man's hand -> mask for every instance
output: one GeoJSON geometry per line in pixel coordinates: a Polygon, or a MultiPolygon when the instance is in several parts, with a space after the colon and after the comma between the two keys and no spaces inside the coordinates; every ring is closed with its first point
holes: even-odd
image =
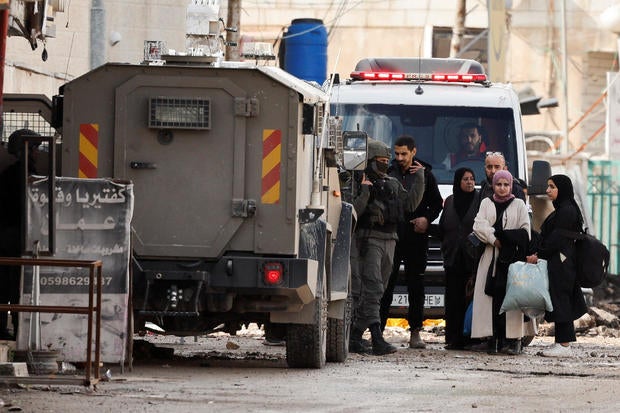
{"type": "Polygon", "coordinates": [[[426,217],[419,217],[410,221],[414,226],[414,232],[422,234],[426,233],[428,228],[428,221],[426,217]]]}
{"type": "Polygon", "coordinates": [[[409,172],[410,174],[414,174],[419,170],[425,168],[417,161],[416,161],[412,163],[412,164],[409,168],[409,172]]]}
{"type": "Polygon", "coordinates": [[[367,185],[371,186],[373,185],[371,181],[367,179],[366,174],[365,176],[365,172],[362,177],[361,185],[367,185]]]}
{"type": "Polygon", "coordinates": [[[538,260],[538,258],[537,254],[533,254],[533,255],[526,256],[526,262],[529,263],[533,264],[537,264],[538,260]]]}

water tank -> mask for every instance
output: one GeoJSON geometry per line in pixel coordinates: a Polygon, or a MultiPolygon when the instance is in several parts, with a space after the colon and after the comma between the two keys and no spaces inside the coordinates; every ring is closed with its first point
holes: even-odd
{"type": "Polygon", "coordinates": [[[327,32],[322,20],[309,18],[293,19],[285,36],[284,55],[285,53],[283,69],[299,78],[310,81],[315,81],[321,84],[326,80],[327,68],[327,32]]]}

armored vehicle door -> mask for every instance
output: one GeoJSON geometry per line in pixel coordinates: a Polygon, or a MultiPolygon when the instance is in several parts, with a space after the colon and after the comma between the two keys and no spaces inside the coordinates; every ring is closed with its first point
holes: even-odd
{"type": "Polygon", "coordinates": [[[142,74],[130,78],[115,90],[115,124],[114,175],[126,177],[135,183],[135,207],[132,225],[134,250],[137,255],[164,257],[199,257],[210,258],[219,256],[239,228],[247,214],[247,203],[243,202],[244,191],[246,122],[244,117],[235,115],[235,103],[245,98],[245,92],[228,79],[191,76],[164,77],[142,74]]]}

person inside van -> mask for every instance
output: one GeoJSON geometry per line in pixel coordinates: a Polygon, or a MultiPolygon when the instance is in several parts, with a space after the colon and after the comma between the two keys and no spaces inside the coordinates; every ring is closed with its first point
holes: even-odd
{"type": "Polygon", "coordinates": [[[444,163],[447,169],[453,169],[460,163],[471,161],[484,161],[487,148],[485,132],[481,125],[471,122],[461,124],[458,137],[459,150],[455,153],[448,154],[448,155],[444,163]]]}

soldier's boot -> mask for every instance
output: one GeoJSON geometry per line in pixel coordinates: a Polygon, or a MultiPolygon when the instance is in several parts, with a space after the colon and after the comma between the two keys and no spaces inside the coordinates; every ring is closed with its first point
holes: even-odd
{"type": "Polygon", "coordinates": [[[426,348],[426,344],[422,339],[420,336],[420,332],[419,329],[412,329],[410,332],[409,348],[414,349],[422,349],[426,348]]]}
{"type": "Polygon", "coordinates": [[[371,333],[372,351],[373,355],[382,355],[389,354],[393,353],[397,351],[396,347],[395,347],[384,340],[381,329],[380,323],[374,323],[369,328],[371,333]]]}
{"type": "Polygon", "coordinates": [[[363,354],[367,354],[372,352],[372,348],[367,341],[362,338],[363,330],[353,326],[351,330],[349,342],[349,352],[354,353],[363,354]]]}

